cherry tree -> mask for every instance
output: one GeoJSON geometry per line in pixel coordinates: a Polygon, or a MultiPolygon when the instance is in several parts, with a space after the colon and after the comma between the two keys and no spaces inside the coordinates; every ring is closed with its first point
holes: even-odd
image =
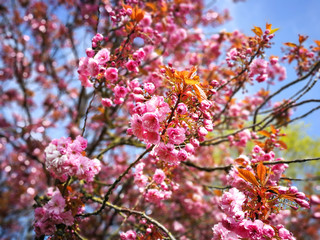
{"type": "Polygon", "coordinates": [[[119,239],[127,240],[141,239],[296,239],[319,238],[320,196],[315,189],[317,177],[306,175],[304,179],[294,179],[285,175],[286,168],[304,168],[312,161],[320,160],[319,155],[298,159],[282,159],[283,153],[287,149],[285,127],[319,110],[319,104],[299,116],[293,110],[320,102],[307,95],[318,81],[320,41],[315,40],[313,46],[306,46],[307,37],[300,35],[290,42],[286,42],[282,57],[272,55],[272,42],[279,29],[268,23],[264,26],[254,26],[249,36],[239,31],[218,31],[207,34],[230,19],[228,11],[215,6],[207,7],[207,1],[175,0],[145,1],[141,0],[43,1],[14,0],[0,3],[0,43],[1,47],[0,94],[0,165],[1,169],[0,232],[4,239],[119,239]],[[287,79],[285,61],[296,71],[296,79],[287,79]],[[306,189],[298,189],[294,183],[299,180],[311,180],[306,189]],[[273,92],[269,91],[272,85],[280,86],[273,92]],[[289,89],[291,94],[282,94],[289,89]]]}

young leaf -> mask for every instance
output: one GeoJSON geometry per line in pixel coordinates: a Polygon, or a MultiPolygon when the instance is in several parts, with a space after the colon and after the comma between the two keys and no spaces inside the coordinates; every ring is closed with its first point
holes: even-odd
{"type": "Polygon", "coordinates": [[[264,163],[260,162],[257,167],[257,173],[258,179],[259,179],[261,184],[263,185],[265,184],[265,180],[267,171],[267,167],[262,164],[264,163]]]}
{"type": "Polygon", "coordinates": [[[259,27],[254,26],[254,28],[252,30],[254,33],[260,37],[262,36],[263,32],[261,28],[259,27]]]}
{"type": "Polygon", "coordinates": [[[238,158],[234,160],[236,161],[235,162],[240,165],[245,167],[247,164],[245,163],[245,159],[243,158],[238,158]]]}
{"type": "Polygon", "coordinates": [[[260,134],[269,138],[271,137],[271,135],[268,131],[264,130],[262,130],[258,132],[260,134]]]}
{"type": "Polygon", "coordinates": [[[239,176],[248,182],[252,183],[255,186],[259,186],[259,184],[256,178],[253,173],[248,170],[244,169],[238,168],[239,176]]]}
{"type": "Polygon", "coordinates": [[[301,44],[306,40],[308,39],[308,36],[299,35],[299,43],[301,44]]]}
{"type": "Polygon", "coordinates": [[[276,142],[279,143],[282,148],[287,149],[287,147],[286,143],[282,142],[284,141],[282,141],[280,140],[276,142]]]}
{"type": "Polygon", "coordinates": [[[289,42],[287,42],[285,43],[283,44],[290,47],[297,47],[297,45],[293,43],[289,42]]]}
{"type": "Polygon", "coordinates": [[[274,28],[276,29],[271,29],[270,32],[270,34],[272,34],[279,30],[281,28],[274,28]]]}
{"type": "Polygon", "coordinates": [[[202,103],[202,101],[207,99],[207,97],[205,93],[199,84],[195,84],[193,85],[192,85],[197,97],[200,103],[201,101],[202,103]]]}
{"type": "Polygon", "coordinates": [[[277,131],[276,130],[272,124],[271,126],[270,129],[271,127],[271,132],[274,134],[276,134],[277,131]]]}

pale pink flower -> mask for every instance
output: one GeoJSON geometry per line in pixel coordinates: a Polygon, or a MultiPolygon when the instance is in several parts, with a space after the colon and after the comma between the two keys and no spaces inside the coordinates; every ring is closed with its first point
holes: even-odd
{"type": "Polygon", "coordinates": [[[131,119],[131,127],[134,135],[138,137],[139,139],[143,139],[143,132],[144,130],[142,126],[142,119],[138,114],[134,114],[131,119]]]}

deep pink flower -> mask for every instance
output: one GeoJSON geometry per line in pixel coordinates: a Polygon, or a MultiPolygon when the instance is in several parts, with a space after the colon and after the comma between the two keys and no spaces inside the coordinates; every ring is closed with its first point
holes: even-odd
{"type": "Polygon", "coordinates": [[[149,82],[148,82],[144,84],[144,87],[145,91],[149,93],[149,94],[153,94],[155,90],[155,85],[153,83],[149,82]]]}
{"type": "Polygon", "coordinates": [[[131,127],[134,135],[138,137],[138,138],[142,140],[143,138],[143,132],[144,130],[142,126],[142,119],[138,114],[134,114],[131,119],[131,127]]]}
{"type": "Polygon", "coordinates": [[[178,152],[177,157],[178,161],[182,162],[187,160],[188,156],[187,150],[186,152],[184,149],[182,149],[178,152]]]}
{"type": "Polygon", "coordinates": [[[144,129],[150,132],[158,132],[160,127],[158,116],[154,113],[145,113],[142,118],[142,125],[144,129]]]}
{"type": "Polygon", "coordinates": [[[98,63],[99,65],[103,65],[107,63],[106,62],[110,60],[110,53],[108,49],[104,48],[102,49],[96,54],[94,58],[98,63]]]}
{"type": "Polygon", "coordinates": [[[101,102],[104,107],[111,107],[113,103],[111,99],[109,98],[103,98],[102,97],[101,102]]]}
{"type": "Polygon", "coordinates": [[[175,144],[179,144],[183,143],[186,137],[185,136],[185,129],[180,127],[173,128],[171,127],[167,129],[167,133],[169,138],[169,142],[175,144]]]}
{"type": "Polygon", "coordinates": [[[121,240],[136,240],[136,234],[133,230],[129,230],[129,231],[122,233],[120,235],[121,240]]]}
{"type": "Polygon", "coordinates": [[[143,137],[146,142],[152,144],[158,144],[160,141],[160,136],[158,132],[152,132],[146,131],[143,133],[143,137]]]}
{"type": "Polygon", "coordinates": [[[108,68],[107,68],[105,72],[105,76],[106,80],[113,82],[118,80],[118,69],[116,68],[110,67],[108,68]]]}
{"type": "Polygon", "coordinates": [[[177,107],[177,110],[176,110],[178,114],[183,115],[186,113],[187,113],[188,109],[186,105],[183,103],[179,103],[177,107]]]}
{"type": "Polygon", "coordinates": [[[157,184],[161,184],[165,178],[165,173],[162,171],[164,170],[158,169],[157,168],[153,177],[153,179],[157,184]]]}
{"type": "Polygon", "coordinates": [[[131,60],[129,60],[125,65],[128,70],[132,72],[137,72],[135,73],[139,72],[138,65],[139,64],[135,61],[131,60]]]}
{"type": "Polygon", "coordinates": [[[116,85],[114,89],[114,91],[116,98],[124,98],[126,96],[127,92],[127,91],[126,87],[122,86],[116,85]]]}

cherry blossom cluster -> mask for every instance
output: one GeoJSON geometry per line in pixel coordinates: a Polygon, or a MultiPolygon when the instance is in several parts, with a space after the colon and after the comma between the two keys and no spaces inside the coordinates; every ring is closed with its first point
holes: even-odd
{"type": "Polygon", "coordinates": [[[35,221],[34,225],[35,231],[37,236],[46,235],[53,235],[57,229],[56,225],[63,224],[67,226],[70,226],[74,224],[74,218],[71,210],[66,210],[66,202],[59,191],[55,191],[50,194],[51,198],[43,207],[39,207],[35,209],[35,221]]]}
{"type": "Polygon", "coordinates": [[[279,80],[281,81],[285,79],[286,79],[286,71],[284,67],[279,65],[278,61],[276,57],[271,57],[270,62],[260,58],[254,59],[250,66],[249,78],[254,79],[259,82],[263,82],[267,80],[269,78],[275,78],[277,74],[278,76],[279,74],[279,80]]]}
{"type": "Polygon", "coordinates": [[[83,179],[88,182],[92,182],[95,175],[99,173],[101,169],[101,162],[97,159],[90,159],[84,156],[84,152],[87,146],[87,141],[83,137],[79,136],[74,140],[67,138],[63,137],[59,139],[52,140],[45,150],[46,160],[46,168],[54,178],[56,178],[63,182],[67,180],[69,176],[70,177],[76,177],[79,179],[83,179]]]}
{"type": "MultiPolygon", "coordinates": [[[[233,187],[222,195],[219,206],[225,215],[220,223],[216,224],[213,229],[214,235],[213,239],[230,239],[247,238],[255,240],[262,239],[286,239],[291,240],[295,239],[292,234],[281,224],[273,219],[278,212],[277,208],[287,205],[293,209],[297,209],[296,203],[305,208],[310,208],[309,202],[307,201],[306,196],[303,192],[299,192],[297,188],[293,186],[288,187],[280,186],[279,183],[280,178],[288,165],[282,163],[274,164],[269,167],[262,165],[266,162],[276,162],[283,159],[275,159],[275,155],[273,151],[266,152],[260,146],[256,145],[253,149],[250,158],[242,154],[235,162],[236,163],[227,176],[228,183],[233,187]]],[[[271,137],[275,143],[275,136],[271,137]]]]}

